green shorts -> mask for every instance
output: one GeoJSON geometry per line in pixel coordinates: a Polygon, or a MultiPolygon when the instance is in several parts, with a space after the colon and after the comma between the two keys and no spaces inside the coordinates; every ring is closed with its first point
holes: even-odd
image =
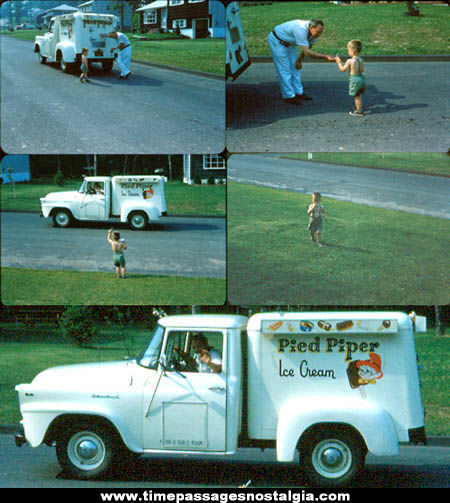
{"type": "Polygon", "coordinates": [[[349,78],[349,95],[352,96],[358,96],[364,93],[365,91],[365,77],[362,75],[350,75],[349,78]]]}
{"type": "Polygon", "coordinates": [[[118,254],[114,254],[113,257],[114,266],[119,267],[119,266],[124,267],[125,265],[126,264],[124,255],[121,253],[116,253],[118,254]]]}
{"type": "Polygon", "coordinates": [[[310,232],[314,232],[321,231],[323,226],[321,217],[316,219],[310,217],[309,224],[307,228],[310,232]]]}

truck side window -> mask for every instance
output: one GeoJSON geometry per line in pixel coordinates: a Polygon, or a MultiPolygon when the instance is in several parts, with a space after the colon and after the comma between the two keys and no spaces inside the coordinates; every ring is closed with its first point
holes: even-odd
{"type": "Polygon", "coordinates": [[[176,371],[208,373],[220,373],[222,365],[223,334],[220,332],[172,331],[169,336],[166,348],[166,362],[168,369],[172,369],[176,371]]]}

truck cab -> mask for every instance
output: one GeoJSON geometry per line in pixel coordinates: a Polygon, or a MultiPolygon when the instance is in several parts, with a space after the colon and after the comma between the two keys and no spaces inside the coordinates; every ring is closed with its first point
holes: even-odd
{"type": "Polygon", "coordinates": [[[16,435],[17,446],[27,441],[33,446],[56,443],[58,459],[63,469],[73,476],[89,479],[111,470],[125,452],[196,455],[234,455],[240,447],[274,448],[279,462],[293,462],[299,455],[300,465],[314,485],[337,486],[347,484],[362,470],[367,452],[381,456],[397,455],[400,443],[426,441],[411,318],[402,313],[390,312],[282,313],[257,313],[250,318],[234,315],[182,315],[161,317],[141,354],[132,361],[58,367],[41,372],[31,383],[17,386],[25,434],[16,435]]]}
{"type": "Polygon", "coordinates": [[[89,221],[107,221],[117,219],[128,224],[132,230],[143,230],[150,221],[156,221],[163,215],[167,214],[164,186],[164,178],[160,176],[145,176],[123,176],[109,177],[93,176],[85,177],[78,191],[57,192],[48,194],[41,200],[41,215],[46,218],[51,217],[55,226],[60,227],[68,227],[74,220],[89,221]]]}
{"type": "Polygon", "coordinates": [[[88,62],[100,62],[105,71],[109,71],[113,68],[114,58],[111,48],[115,46],[113,39],[101,37],[101,33],[110,33],[118,24],[118,17],[111,15],[76,12],[53,17],[50,22],[48,30],[44,35],[35,37],[34,50],[38,57],[41,64],[45,64],[49,58],[59,62],[61,68],[64,72],[68,72],[76,66],[80,66],[82,49],[88,48],[88,62]]]}

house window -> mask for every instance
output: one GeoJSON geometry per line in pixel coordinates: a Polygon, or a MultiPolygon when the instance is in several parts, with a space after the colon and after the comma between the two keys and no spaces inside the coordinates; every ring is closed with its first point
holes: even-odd
{"type": "Polygon", "coordinates": [[[156,24],[157,22],[157,11],[155,10],[149,10],[151,11],[144,12],[143,21],[144,24],[156,24]]]}
{"type": "Polygon", "coordinates": [[[170,6],[173,6],[183,4],[184,0],[170,0],[170,6]]]}
{"type": "Polygon", "coordinates": [[[225,157],[219,155],[213,154],[207,154],[209,155],[204,155],[203,159],[204,167],[205,170],[216,170],[220,169],[221,170],[226,168],[226,162],[225,157]]]}
{"type": "Polygon", "coordinates": [[[198,3],[203,2],[206,0],[189,0],[189,3],[198,3]]]}
{"type": "Polygon", "coordinates": [[[186,19],[175,19],[174,21],[173,19],[172,26],[174,28],[186,28],[187,24],[187,23],[186,19]]]}

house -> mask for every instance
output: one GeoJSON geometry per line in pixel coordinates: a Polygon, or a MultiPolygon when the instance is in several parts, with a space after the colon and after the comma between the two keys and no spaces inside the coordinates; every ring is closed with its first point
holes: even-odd
{"type": "Polygon", "coordinates": [[[1,166],[1,175],[2,183],[5,184],[11,183],[11,179],[10,176],[12,176],[14,182],[23,182],[30,181],[30,163],[28,155],[6,155],[1,161],[0,168],[1,166]],[[8,172],[10,168],[12,171],[8,172]]]}
{"type": "Polygon", "coordinates": [[[194,184],[196,180],[201,180],[201,183],[208,183],[209,180],[213,179],[215,183],[222,183],[226,181],[226,159],[224,156],[215,154],[207,154],[201,155],[194,154],[192,155],[183,155],[183,182],[189,184],[194,184]]]}
{"type": "Polygon", "coordinates": [[[51,18],[55,16],[60,15],[71,13],[78,11],[78,9],[65,4],[60,5],[39,13],[36,17],[36,25],[39,26],[43,25],[48,26],[51,18]]]}
{"type": "Polygon", "coordinates": [[[225,8],[223,3],[219,0],[157,0],[136,10],[140,15],[140,29],[142,33],[153,31],[176,31],[187,37],[194,39],[201,38],[225,38],[225,8]]]}
{"type": "Polygon", "coordinates": [[[105,0],[90,0],[78,5],[78,9],[82,12],[104,14],[112,14],[121,19],[121,30],[126,31],[132,31],[132,26],[133,10],[132,6],[129,2],[125,1],[120,2],[116,0],[109,1],[105,0]]]}

